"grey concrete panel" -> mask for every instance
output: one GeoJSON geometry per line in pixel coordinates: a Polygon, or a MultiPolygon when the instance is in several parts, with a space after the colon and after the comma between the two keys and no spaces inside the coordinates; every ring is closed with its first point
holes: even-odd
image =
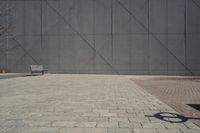
{"type": "Polygon", "coordinates": [[[77,15],[76,13],[77,17],[76,15],[77,19],[77,24],[78,24],[76,28],[77,28],[78,31],[82,34],[93,34],[93,9],[94,11],[93,6],[93,1],[91,0],[79,0],[77,4],[78,4],[77,15]]]}
{"type": "Polygon", "coordinates": [[[112,65],[112,64],[113,63],[109,63],[111,64],[110,66],[109,64],[104,61],[106,60],[103,60],[100,56],[96,55],[95,56],[94,71],[93,73],[102,74],[102,73],[111,74],[116,74],[119,72],[116,70],[116,66],[112,65]]]}
{"type": "Polygon", "coordinates": [[[78,36],[75,37],[75,42],[74,44],[76,48],[76,56],[75,54],[76,59],[77,69],[77,73],[81,73],[82,70],[84,73],[88,73],[86,72],[90,73],[91,70],[92,72],[93,68],[93,60],[91,60],[93,56],[94,51],[92,47],[90,47],[92,46],[82,40],[83,39],[78,36]]]}
{"type": "MultiPolygon", "coordinates": [[[[199,1],[183,0],[69,0],[47,1],[30,1],[13,1],[8,3],[15,8],[13,8],[10,16],[8,17],[14,27],[12,31],[13,37],[7,42],[0,42],[2,45],[0,53],[0,68],[6,67],[13,72],[22,72],[29,71],[30,64],[43,64],[50,72],[57,73],[93,73],[116,74],[158,74],[183,75],[200,74],[200,56],[199,52],[200,30],[200,14],[199,1]],[[7,55],[3,54],[7,52],[7,55]]],[[[1,20],[0,23],[5,22],[5,20],[1,20]]]]}
{"type": "Polygon", "coordinates": [[[99,54],[103,55],[109,62],[112,62],[113,52],[112,54],[113,50],[113,46],[111,40],[112,36],[111,38],[111,35],[96,35],[95,38],[95,48],[99,54]]]}
{"type": "Polygon", "coordinates": [[[135,1],[130,1],[130,10],[132,14],[133,15],[129,14],[132,22],[130,23],[132,23],[131,28],[131,33],[136,34],[134,33],[142,34],[140,33],[144,33],[146,34],[148,32],[146,28],[148,28],[148,23],[149,7],[149,1],[147,0],[143,0],[139,1],[137,0],[133,0],[135,1]]]}
{"type": "Polygon", "coordinates": [[[97,51],[98,52],[94,53],[94,57],[95,61],[94,67],[95,73],[102,73],[104,69],[106,72],[107,73],[112,73],[112,69],[115,74],[115,72],[114,68],[115,69],[113,65],[113,46],[111,40],[111,35],[101,35],[99,34],[95,36],[95,48],[97,51]]]}
{"type": "Polygon", "coordinates": [[[178,74],[182,75],[187,74],[191,74],[186,72],[186,68],[182,65],[183,63],[186,67],[186,52],[185,47],[184,34],[171,34],[169,35],[168,36],[168,50],[169,48],[170,52],[168,52],[168,72],[169,76],[171,74],[178,74]],[[177,57],[174,57],[175,56],[177,57]]]}
{"type": "MultiPolygon", "coordinates": [[[[94,4],[94,27],[93,31],[94,29],[94,34],[99,35],[99,34],[102,35],[102,34],[105,35],[109,35],[111,32],[111,18],[112,20],[111,15],[111,2],[107,0],[96,0],[94,4]]],[[[114,9],[115,3],[113,3],[113,11],[114,9]]],[[[114,17],[114,12],[113,15],[114,17]]]]}
{"type": "Polygon", "coordinates": [[[0,42],[0,68],[5,69],[7,68],[7,59],[6,46],[6,39],[2,39],[1,37],[0,42]]]}
{"type": "Polygon", "coordinates": [[[148,7],[148,0],[128,0],[130,1],[129,6],[132,6],[130,8],[131,12],[135,13],[139,13],[142,9],[144,9],[148,7]]]}
{"type": "Polygon", "coordinates": [[[25,16],[24,17],[25,34],[28,35],[36,35],[41,34],[41,11],[40,6],[41,8],[41,2],[39,1],[29,1],[31,2],[26,1],[24,6],[25,6],[24,12],[25,16]]]}
{"type": "Polygon", "coordinates": [[[77,51],[75,50],[77,50],[75,44],[76,46],[75,36],[73,35],[71,36],[60,36],[60,63],[61,61],[60,70],[58,71],[66,73],[77,73],[77,65],[78,65],[76,60],[78,57],[76,56],[77,51]]]}
{"type": "MultiPolygon", "coordinates": [[[[42,31],[44,35],[58,35],[59,33],[60,25],[61,21],[61,18],[50,8],[52,7],[49,7],[47,3],[43,3],[42,18],[42,31]]],[[[50,4],[53,6],[55,6],[55,2],[54,4],[51,4],[49,1],[49,5],[50,4]]]]}
{"type": "Polygon", "coordinates": [[[187,12],[187,33],[192,34],[199,34],[200,32],[200,25],[199,27],[200,23],[200,12],[199,14],[200,10],[200,5],[198,1],[198,4],[196,0],[195,2],[197,3],[192,2],[194,1],[187,0],[187,10],[186,8],[187,12]]]}
{"type": "Polygon", "coordinates": [[[3,69],[7,68],[6,65],[6,60],[7,60],[5,55],[1,53],[0,54],[0,68],[3,69]]]}
{"type": "Polygon", "coordinates": [[[26,54],[25,59],[25,66],[27,71],[30,70],[30,65],[33,64],[42,64],[42,52],[41,37],[39,36],[24,36],[25,42],[25,50],[26,50],[25,52],[29,54],[26,54]]]}
{"type": "Polygon", "coordinates": [[[150,7],[149,8],[150,12],[149,10],[150,17],[149,22],[150,20],[150,28],[149,28],[151,32],[161,34],[165,34],[166,32],[166,23],[167,25],[166,21],[167,23],[166,12],[166,0],[150,0],[150,5],[149,3],[150,7]]]}
{"type": "Polygon", "coordinates": [[[114,50],[113,55],[113,59],[114,65],[121,75],[122,74],[129,74],[131,71],[131,65],[130,67],[131,61],[131,51],[130,47],[131,45],[131,41],[130,41],[132,36],[130,35],[115,35],[114,41],[113,52],[114,50]]]}
{"type": "Polygon", "coordinates": [[[12,33],[14,35],[24,35],[25,27],[25,3],[21,1],[15,2],[17,1],[12,1],[11,8],[12,6],[11,14],[12,16],[10,18],[12,26],[13,24],[12,33]]]}
{"type": "Polygon", "coordinates": [[[18,36],[13,39],[9,39],[9,47],[11,46],[15,47],[13,49],[9,50],[7,58],[7,61],[8,65],[6,69],[7,69],[12,72],[12,70],[15,70],[15,72],[25,72],[25,51],[23,50],[24,46],[24,36],[18,36]]]}
{"type": "MultiPolygon", "coordinates": [[[[60,15],[64,15],[63,16],[72,14],[74,11],[75,8],[76,10],[77,4],[79,1],[80,0],[58,0],[60,1],[55,3],[60,5],[59,6],[59,7],[56,8],[60,10],[58,11],[62,14],[60,15]]],[[[52,2],[51,4],[53,4],[52,2]]]]}
{"type": "Polygon", "coordinates": [[[130,47],[131,51],[131,73],[136,74],[144,74],[149,73],[149,55],[150,57],[149,49],[148,34],[144,35],[138,34],[140,35],[132,35],[131,38],[131,49],[130,47]]]}
{"type": "Polygon", "coordinates": [[[126,35],[130,34],[130,33],[131,27],[130,29],[131,19],[132,19],[125,9],[119,4],[117,2],[114,6],[113,23],[113,30],[114,34],[119,34],[126,35]]]}
{"type": "Polygon", "coordinates": [[[185,9],[185,4],[184,0],[168,0],[167,7],[168,5],[168,14],[167,12],[168,18],[168,33],[171,34],[180,34],[184,33],[185,20],[184,19],[185,13],[184,15],[185,9]]]}
{"type": "Polygon", "coordinates": [[[187,64],[188,66],[194,73],[199,74],[200,74],[199,70],[200,66],[200,51],[199,53],[200,45],[199,46],[200,38],[200,25],[199,27],[200,21],[200,10],[199,5],[200,3],[197,1],[195,1],[195,3],[192,1],[187,1],[187,25],[186,29],[187,33],[186,40],[187,41],[186,44],[187,50],[186,48],[187,56],[187,64]]]}
{"type": "Polygon", "coordinates": [[[50,72],[54,72],[59,71],[59,63],[60,65],[59,54],[60,50],[58,46],[59,44],[60,46],[59,39],[60,39],[59,36],[53,36],[47,35],[49,36],[43,36],[44,41],[43,46],[43,56],[42,61],[43,59],[43,64],[50,72]]]}
{"type": "MultiPolygon", "coordinates": [[[[160,43],[160,41],[156,40],[155,37],[154,38],[151,34],[149,41],[149,52],[150,56],[149,54],[150,60],[149,58],[149,63],[150,67],[149,65],[150,74],[167,74],[167,55],[168,51],[162,46],[164,45],[160,43]]],[[[165,35],[157,35],[158,38],[165,38],[165,35]]],[[[166,40],[164,39],[162,40],[161,41],[162,42],[166,42],[166,40]]]]}
{"type": "Polygon", "coordinates": [[[199,43],[200,41],[200,36],[198,33],[197,35],[191,34],[192,35],[187,35],[187,64],[190,69],[195,73],[199,74],[200,72],[199,70],[200,66],[200,57],[199,59],[200,55],[199,51],[200,47],[199,43]]]}

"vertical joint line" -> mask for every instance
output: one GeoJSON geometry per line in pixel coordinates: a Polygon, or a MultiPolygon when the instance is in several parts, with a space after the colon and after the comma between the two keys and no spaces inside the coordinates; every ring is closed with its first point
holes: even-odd
{"type": "Polygon", "coordinates": [[[7,1],[6,6],[7,10],[6,8],[6,34],[7,32],[6,37],[6,70],[8,70],[8,47],[9,43],[8,45],[9,41],[9,35],[8,31],[9,25],[9,17],[8,19],[9,15],[8,17],[9,13],[9,3],[8,2],[10,1],[7,1]]]}
{"type": "Polygon", "coordinates": [[[94,47],[96,50],[96,47],[95,44],[96,46],[95,41],[95,18],[96,20],[95,15],[95,0],[93,0],[93,35],[94,47]]]}
{"type": "Polygon", "coordinates": [[[40,10],[41,13],[40,18],[41,16],[40,20],[41,18],[41,28],[40,26],[41,30],[40,28],[41,32],[41,50],[43,46],[43,9],[42,8],[43,4],[42,0],[40,0],[40,8],[41,12],[40,10]]]}
{"type": "Polygon", "coordinates": [[[148,64],[149,66],[148,65],[149,75],[151,73],[150,64],[150,59],[151,59],[150,55],[151,57],[150,52],[150,0],[148,0],[148,32],[147,30],[148,34],[148,53],[149,51],[148,56],[148,64]]]}
{"type": "MultiPolygon", "coordinates": [[[[23,20],[24,18],[23,23],[24,23],[23,26],[23,44],[22,44],[24,49],[26,49],[25,44],[26,41],[25,36],[26,28],[25,30],[26,26],[25,28],[26,22],[26,8],[25,10],[26,6],[26,1],[23,1],[23,20]]],[[[24,61],[24,69],[26,72],[26,53],[24,50],[24,55],[25,55],[23,59],[24,61]]]]}
{"type": "Polygon", "coordinates": [[[112,48],[112,54],[111,52],[112,56],[112,65],[113,63],[113,0],[111,0],[111,48],[112,46],[111,50],[112,48]]]}
{"type": "MultiPolygon", "coordinates": [[[[58,55],[58,64],[57,68],[60,73],[61,71],[61,25],[59,25],[58,30],[59,28],[58,33],[58,52],[59,50],[58,55]]],[[[62,1],[58,0],[58,5],[59,3],[58,10],[62,9],[61,8],[61,2],[62,1]]]]}
{"type": "MultiPolygon", "coordinates": [[[[129,73],[132,74],[132,69],[133,71],[132,67],[132,36],[128,38],[130,43],[129,44],[129,73]]],[[[128,23],[129,21],[128,25],[129,23],[129,27],[132,27],[132,19],[130,15],[129,17],[128,23]]],[[[129,8],[131,11],[132,3],[131,1],[133,0],[129,0],[129,8]]],[[[129,34],[129,35],[133,35],[131,34],[132,32],[132,28],[129,28],[129,32],[128,30],[129,34]]]]}
{"type": "Polygon", "coordinates": [[[184,46],[185,52],[184,50],[185,54],[185,56],[184,54],[185,58],[185,64],[187,67],[187,0],[185,0],[184,14],[184,46]]]}
{"type": "MultiPolygon", "coordinates": [[[[168,44],[168,33],[169,35],[168,30],[168,0],[166,0],[166,43],[167,47],[166,45],[167,48],[168,49],[169,49],[168,44]]],[[[169,72],[169,58],[168,60],[169,56],[168,54],[169,54],[168,50],[167,51],[167,74],[168,76],[169,72]]]]}
{"type": "Polygon", "coordinates": [[[93,60],[93,69],[95,73],[95,68],[96,68],[95,64],[97,63],[95,63],[96,57],[96,51],[97,53],[96,48],[96,35],[95,22],[96,24],[95,19],[96,19],[95,14],[96,14],[95,9],[95,2],[97,1],[93,0],[93,35],[94,47],[95,50],[94,53],[93,57],[94,55],[93,60]]]}

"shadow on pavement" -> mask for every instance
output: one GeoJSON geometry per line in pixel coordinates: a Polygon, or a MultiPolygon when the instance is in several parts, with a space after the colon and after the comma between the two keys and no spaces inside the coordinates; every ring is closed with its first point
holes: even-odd
{"type": "Polygon", "coordinates": [[[175,113],[167,112],[159,112],[161,113],[157,113],[152,116],[150,115],[145,115],[145,117],[153,117],[161,120],[166,122],[175,123],[183,123],[189,120],[190,119],[195,119],[200,120],[200,118],[198,118],[186,117],[175,113]]]}
{"type": "Polygon", "coordinates": [[[200,104],[186,104],[189,106],[199,111],[200,111],[200,104]]]}
{"type": "Polygon", "coordinates": [[[37,76],[43,76],[40,74],[29,74],[25,73],[27,74],[24,73],[22,74],[8,74],[0,75],[0,80],[3,79],[8,79],[13,78],[24,77],[37,76]]]}

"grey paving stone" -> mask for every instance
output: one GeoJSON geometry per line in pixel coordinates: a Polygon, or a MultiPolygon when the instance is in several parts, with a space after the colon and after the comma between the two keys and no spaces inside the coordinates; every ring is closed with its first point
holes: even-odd
{"type": "Polygon", "coordinates": [[[97,127],[112,128],[118,128],[118,122],[98,122],[97,125],[97,127]]]}
{"type": "Polygon", "coordinates": [[[164,121],[154,117],[149,117],[149,119],[151,123],[155,122],[156,123],[160,123],[164,121]]]}
{"type": "Polygon", "coordinates": [[[150,122],[149,119],[143,116],[144,117],[141,117],[129,118],[129,121],[132,122],[137,122],[146,123],[150,122]]]}
{"type": "Polygon", "coordinates": [[[109,118],[109,121],[111,122],[115,121],[116,122],[127,122],[128,123],[129,122],[128,118],[122,118],[116,117],[113,117],[109,118]]]}
{"type": "Polygon", "coordinates": [[[9,128],[6,132],[7,133],[59,133],[59,129],[58,128],[46,127],[13,127],[9,128]]]}
{"type": "Polygon", "coordinates": [[[90,117],[89,116],[88,121],[95,122],[108,122],[109,121],[109,117],[90,117]]]}
{"type": "Polygon", "coordinates": [[[84,131],[86,133],[107,133],[107,128],[85,128],[84,131]]]}
{"type": "Polygon", "coordinates": [[[126,113],[126,110],[124,109],[110,109],[109,112],[112,113],[126,113]]]}
{"type": "Polygon", "coordinates": [[[166,128],[162,125],[164,124],[158,123],[142,123],[142,127],[144,128],[153,129],[164,129],[166,128]]]}
{"type": "Polygon", "coordinates": [[[76,127],[91,127],[89,128],[93,127],[96,127],[97,123],[95,122],[79,122],[81,123],[77,123],[73,126],[76,127]]]}
{"type": "Polygon", "coordinates": [[[176,130],[172,129],[170,130],[168,129],[157,129],[158,133],[183,133],[179,130],[175,129],[176,130]]]}
{"type": "Polygon", "coordinates": [[[142,124],[138,122],[131,123],[127,122],[119,122],[119,127],[122,128],[135,128],[139,129],[142,128],[142,124]]]}
{"type": "Polygon", "coordinates": [[[8,129],[8,127],[0,127],[0,133],[6,133],[6,132],[8,129]]]}
{"type": "Polygon", "coordinates": [[[182,123],[162,123],[166,128],[171,129],[187,129],[189,128],[182,123]]]}
{"type": "Polygon", "coordinates": [[[104,113],[109,113],[109,110],[105,109],[94,109],[93,112],[104,113]]]}
{"type": "Polygon", "coordinates": [[[128,128],[108,128],[108,133],[132,133],[132,130],[128,128]]]}
{"type": "Polygon", "coordinates": [[[159,133],[154,129],[133,129],[133,133],[159,133]]]}
{"type": "Polygon", "coordinates": [[[84,133],[84,128],[62,128],[58,131],[60,131],[60,133],[84,133]]]}
{"type": "Polygon", "coordinates": [[[116,113],[112,113],[102,112],[101,111],[100,116],[107,117],[116,117],[118,115],[116,113]]]}
{"type": "Polygon", "coordinates": [[[0,123],[0,128],[5,127],[10,127],[14,126],[19,125],[23,126],[25,124],[23,123],[19,123],[19,121],[11,120],[1,120],[0,123]]]}
{"type": "Polygon", "coordinates": [[[69,127],[73,128],[74,127],[76,122],[68,121],[54,121],[53,123],[52,121],[52,126],[55,127],[69,127]]]}
{"type": "Polygon", "coordinates": [[[191,122],[189,121],[188,121],[183,124],[187,126],[185,127],[188,127],[190,129],[195,129],[200,130],[200,127],[199,127],[191,122]]]}
{"type": "Polygon", "coordinates": [[[30,120],[23,120],[23,122],[24,122],[26,126],[38,127],[42,126],[41,127],[43,126],[46,127],[51,126],[51,121],[44,121],[30,120]]]}
{"type": "Polygon", "coordinates": [[[181,132],[184,133],[199,133],[199,130],[197,129],[181,129],[181,132]]]}

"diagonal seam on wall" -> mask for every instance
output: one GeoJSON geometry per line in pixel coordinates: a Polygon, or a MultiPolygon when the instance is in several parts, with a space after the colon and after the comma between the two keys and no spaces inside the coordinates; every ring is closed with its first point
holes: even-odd
{"type": "MultiPolygon", "coordinates": [[[[26,49],[27,52],[22,55],[18,60],[17,62],[27,55],[27,53],[31,52],[34,46],[35,46],[37,45],[32,45],[27,51],[26,49]]],[[[71,10],[75,5],[75,1],[73,4],[67,12],[66,14],[70,12],[68,11],[72,11],[71,10]]],[[[53,23],[53,27],[55,25],[59,22],[61,21],[58,20],[54,25],[53,23]]],[[[48,32],[49,29],[48,29],[44,31],[44,35],[47,31],[48,32]]],[[[42,41],[40,40],[42,39],[38,40],[36,41],[42,41]]],[[[41,32],[41,34],[42,34],[42,33],[41,32]]]]}
{"type": "Polygon", "coordinates": [[[191,1],[200,9],[200,5],[194,0],[191,1]]]}
{"type": "Polygon", "coordinates": [[[98,54],[100,58],[104,60],[105,63],[113,69],[116,73],[117,74],[119,74],[119,72],[115,69],[111,63],[110,64],[108,60],[107,62],[107,59],[98,52],[90,43],[89,41],[88,43],[88,40],[84,38],[81,34],[81,33],[78,32],[65,18],[61,15],[59,11],[58,11],[53,7],[51,5],[48,1],[46,1],[47,5],[59,16],[60,16],[67,25],[81,38],[93,51],[97,53],[97,56],[98,54]]]}
{"type": "MultiPolygon", "coordinates": [[[[37,45],[33,45],[28,49],[26,49],[26,53],[25,51],[22,56],[17,60],[15,64],[19,61],[24,57],[27,55],[29,56],[28,53],[30,53],[34,46],[35,46],[37,45]]],[[[33,60],[36,64],[40,64],[38,63],[37,62],[39,61],[35,62],[34,60],[33,60]]],[[[15,47],[18,46],[17,44],[15,47]]],[[[39,41],[41,40],[36,40],[39,41]]],[[[35,57],[34,59],[36,60],[35,57]]],[[[19,41],[18,40],[18,42],[19,42],[19,41]]],[[[25,48],[24,47],[24,49],[25,49],[25,48]]],[[[31,56],[32,56],[32,55],[31,54],[31,56]]]]}
{"type": "MultiPolygon", "coordinates": [[[[145,2],[141,4],[141,6],[137,9],[141,9],[140,10],[144,8],[146,5],[147,4],[149,4],[147,2],[149,1],[147,0],[145,2]]],[[[98,47],[98,51],[101,51],[105,46],[105,44],[103,45],[99,48],[98,47]]],[[[136,13],[140,11],[137,10],[133,12],[135,13],[133,14],[138,14],[136,13]]],[[[113,36],[113,34],[115,34],[115,33],[110,33],[112,34],[111,36],[113,36]]],[[[112,7],[111,6],[111,8],[112,8],[112,7]]],[[[129,21],[128,20],[128,22],[129,22],[129,21]]],[[[112,25],[113,25],[113,24],[112,23],[112,25]]]]}
{"type": "MultiPolygon", "coordinates": [[[[4,54],[7,54],[5,53],[12,49],[17,48],[17,46],[21,48],[22,50],[23,52],[24,50],[24,55],[28,55],[36,64],[40,64],[39,63],[29,52],[29,51],[24,48],[21,44],[12,34],[7,31],[5,31],[9,37],[10,35],[11,37],[11,39],[15,42],[17,43],[15,44],[18,44],[13,47],[9,49],[6,49],[6,52],[4,51],[3,50],[4,54]]],[[[14,67],[15,65],[16,64],[17,64],[19,60],[21,60],[22,57],[21,56],[17,62],[16,60],[16,63],[10,67],[14,67]]],[[[0,50],[2,51],[1,47],[0,50]]]]}
{"type": "MultiPolygon", "coordinates": [[[[18,46],[19,47],[24,51],[23,55],[17,60],[15,64],[17,64],[21,59],[22,58],[26,55],[28,55],[33,61],[34,62],[37,64],[39,64],[39,62],[29,53],[30,51],[25,49],[21,43],[11,34],[7,32],[8,35],[13,36],[11,39],[16,42],[17,45],[12,48],[11,49],[12,49],[18,46]]],[[[10,50],[10,49],[7,49],[7,51],[10,50]]],[[[13,67],[15,66],[14,64],[13,67]]]]}
{"type": "MultiPolygon", "coordinates": [[[[33,46],[28,50],[25,49],[17,39],[13,38],[11,39],[13,40],[18,43],[17,44],[16,46],[19,46],[24,52],[22,56],[18,59],[18,61],[16,61],[16,63],[15,64],[17,64],[17,63],[18,62],[25,56],[28,55],[36,64],[40,64],[39,63],[33,56],[28,53],[32,50],[33,46]]],[[[0,49],[2,52],[2,53],[6,55],[6,54],[0,47],[0,49]]],[[[75,5],[74,3],[72,7],[75,5]]],[[[58,23],[57,21],[56,24],[58,23]]],[[[14,66],[16,65],[14,65],[12,65],[14,66]]],[[[71,9],[71,8],[70,7],[70,9],[71,9]]],[[[67,11],[67,13],[68,13],[68,12],[67,11]]],[[[8,51],[8,50],[7,49],[7,51],[8,51]]]]}
{"type": "MultiPolygon", "coordinates": [[[[69,13],[71,13],[69,12],[73,10],[72,9],[76,6],[75,1],[73,3],[69,8],[67,12],[63,14],[63,17],[67,15],[69,13]]],[[[60,19],[58,19],[55,23],[51,25],[51,27],[56,26],[60,21],[60,19]]],[[[47,33],[49,29],[47,29],[42,33],[45,34],[47,33]]]]}
{"type": "MultiPolygon", "coordinates": [[[[39,63],[29,52],[30,51],[27,51],[15,37],[12,37],[11,39],[16,42],[17,45],[23,50],[25,55],[28,55],[36,64],[40,64],[39,63]]],[[[2,51],[4,50],[0,48],[0,51],[4,52],[3,53],[4,55],[5,53],[5,51],[2,51]]],[[[13,36],[11,34],[7,32],[8,35],[11,36],[13,36]]],[[[15,66],[14,64],[13,67],[15,66]]],[[[18,62],[17,60],[16,62],[18,62]]],[[[21,60],[21,57],[20,58],[21,60]]],[[[15,62],[15,64],[16,64],[16,63],[15,62]]]]}
{"type": "Polygon", "coordinates": [[[154,33],[149,30],[149,28],[144,25],[131,11],[128,11],[130,10],[126,8],[123,3],[118,0],[116,0],[119,5],[131,16],[135,21],[136,19],[136,22],[142,26],[145,30],[149,32],[149,34],[151,34],[154,39],[158,41],[160,45],[168,51],[180,64],[189,72],[193,75],[195,75],[185,64],[180,61],[176,55],[174,55],[174,53],[161,42],[159,38],[158,40],[158,38],[154,33]]]}
{"type": "MultiPolygon", "coordinates": [[[[16,42],[16,44],[25,52],[23,53],[27,55],[37,64],[39,64],[39,62],[26,50],[16,38],[12,38],[12,40],[16,42]]],[[[14,64],[13,67],[15,66],[14,64]]],[[[8,32],[8,34],[9,34],[9,33],[8,32]]],[[[21,59],[21,58],[20,57],[20,59],[21,59]]],[[[18,62],[18,61],[17,60],[17,62],[18,62]]],[[[16,64],[16,63],[15,62],[15,64],[16,64]]]]}

